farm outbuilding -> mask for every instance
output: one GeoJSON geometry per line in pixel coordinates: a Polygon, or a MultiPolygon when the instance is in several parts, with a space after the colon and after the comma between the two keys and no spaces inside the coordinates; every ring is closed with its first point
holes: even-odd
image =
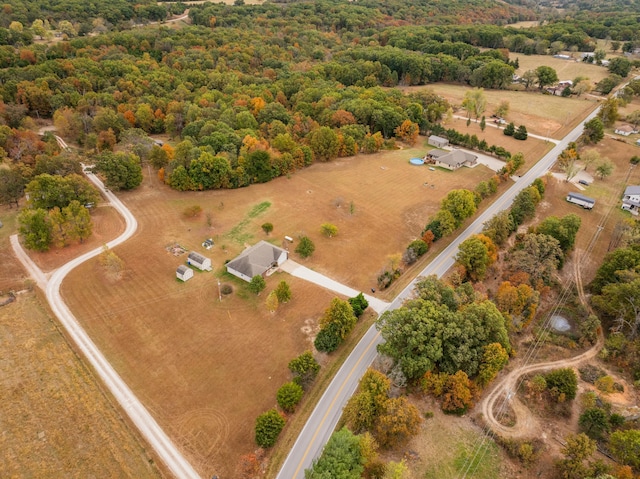
{"type": "Polygon", "coordinates": [[[288,258],[288,251],[261,240],[260,242],[244,251],[238,256],[226,264],[227,272],[248,282],[255,276],[259,275],[263,276],[268,275],[285,262],[288,258]]]}
{"type": "Polygon", "coordinates": [[[196,252],[190,252],[187,259],[187,264],[194,266],[202,271],[212,271],[212,266],[211,259],[204,256],[196,252]]]}
{"type": "Polygon", "coordinates": [[[581,206],[585,209],[592,209],[595,204],[595,199],[586,196],[579,193],[574,193],[572,192],[567,195],[566,199],[567,201],[581,206]]]}
{"type": "Polygon", "coordinates": [[[431,135],[428,139],[428,144],[439,148],[447,147],[449,144],[449,140],[435,135],[431,135]]]}
{"type": "Polygon", "coordinates": [[[192,269],[184,265],[179,265],[176,271],[176,277],[181,280],[183,281],[187,281],[192,278],[194,274],[192,269]]]}

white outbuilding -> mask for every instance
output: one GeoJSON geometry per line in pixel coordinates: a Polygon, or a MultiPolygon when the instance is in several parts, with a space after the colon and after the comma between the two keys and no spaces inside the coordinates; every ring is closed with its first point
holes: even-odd
{"type": "Polygon", "coordinates": [[[212,266],[211,259],[204,256],[196,252],[190,252],[187,259],[187,264],[191,265],[197,268],[202,271],[212,271],[212,266]]]}
{"type": "Polygon", "coordinates": [[[186,281],[187,281],[193,277],[194,273],[192,269],[184,265],[179,265],[176,271],[176,276],[179,280],[186,281]]]}

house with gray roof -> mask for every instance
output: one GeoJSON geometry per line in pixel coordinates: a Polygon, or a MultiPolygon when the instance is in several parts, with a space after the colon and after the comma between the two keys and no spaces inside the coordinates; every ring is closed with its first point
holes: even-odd
{"type": "Polygon", "coordinates": [[[288,259],[288,252],[285,250],[265,241],[261,241],[251,247],[246,249],[238,256],[226,264],[227,272],[248,282],[256,275],[267,276],[274,271],[288,259]]]}
{"type": "Polygon", "coordinates": [[[455,170],[463,166],[474,167],[476,164],[478,157],[472,153],[457,149],[452,151],[436,150],[432,150],[427,153],[427,158],[432,161],[436,165],[451,170],[455,170]]]}
{"type": "Polygon", "coordinates": [[[622,209],[629,211],[634,215],[638,215],[640,210],[640,185],[631,185],[626,187],[623,197],[622,202],[622,209]]]}

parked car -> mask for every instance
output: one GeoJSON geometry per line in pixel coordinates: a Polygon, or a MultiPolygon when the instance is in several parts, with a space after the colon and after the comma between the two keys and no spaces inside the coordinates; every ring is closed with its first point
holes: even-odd
{"type": "Polygon", "coordinates": [[[591,184],[587,181],[582,179],[578,181],[578,183],[585,186],[589,186],[591,184]]]}
{"type": "Polygon", "coordinates": [[[506,120],[502,118],[496,118],[494,121],[495,123],[499,125],[503,125],[507,124],[506,120]]]}

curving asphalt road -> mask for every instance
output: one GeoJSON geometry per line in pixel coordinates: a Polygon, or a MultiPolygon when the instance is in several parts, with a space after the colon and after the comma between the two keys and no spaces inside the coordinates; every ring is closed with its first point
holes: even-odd
{"type": "MultiPolygon", "coordinates": [[[[344,406],[356,389],[359,380],[377,355],[377,346],[383,340],[374,325],[368,330],[341,367],[316,406],[289,453],[278,474],[276,479],[304,479],[304,469],[310,468],[314,459],[318,457],[337,424],[344,406]]],[[[481,232],[484,223],[497,213],[510,207],[514,199],[519,192],[548,171],[556,160],[558,155],[572,142],[577,140],[583,131],[583,124],[597,115],[597,108],[587,118],[561,140],[553,140],[557,143],[550,151],[490,206],[429,264],[423,270],[393,301],[386,310],[394,310],[401,306],[404,301],[412,295],[416,283],[420,277],[434,274],[440,277],[455,263],[454,258],[460,243],[472,235],[481,232]]]]}
{"type": "MultiPolygon", "coordinates": [[[[87,359],[126,413],[171,472],[180,479],[199,479],[200,477],[191,464],[187,461],[144,406],[110,364],[78,322],[61,297],[60,288],[62,282],[69,272],[84,262],[102,253],[102,248],[97,248],[72,260],[53,272],[49,280],[28,257],[18,242],[17,235],[12,235],[11,242],[16,255],[44,290],[49,304],[69,335],[87,359]]],[[[108,199],[113,207],[124,217],[126,224],[125,231],[117,238],[106,244],[110,249],[128,240],[137,231],[137,222],[134,216],[116,196],[105,188],[102,182],[94,175],[88,172],[87,176],[108,199]]]]}

